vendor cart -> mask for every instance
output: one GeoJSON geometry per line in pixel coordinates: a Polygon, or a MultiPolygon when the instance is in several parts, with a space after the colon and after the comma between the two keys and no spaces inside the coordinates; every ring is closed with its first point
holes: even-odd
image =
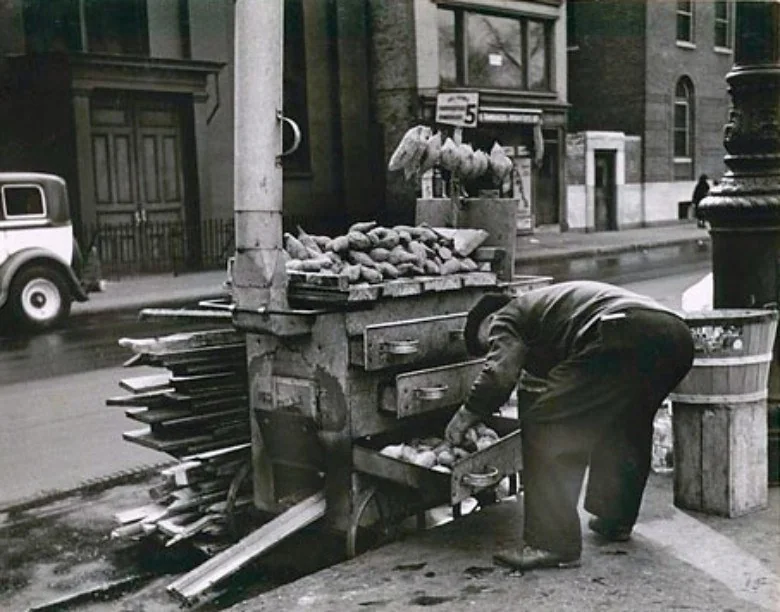
{"type": "MultiPolygon", "coordinates": [[[[384,446],[427,436],[441,436],[453,411],[463,402],[483,363],[468,357],[462,335],[468,310],[485,291],[524,292],[550,283],[549,277],[517,276],[513,274],[514,231],[502,231],[502,221],[514,216],[514,200],[472,200],[461,203],[460,221],[489,235],[474,257],[482,263],[480,271],[437,277],[413,277],[372,284],[340,284],[336,276],[290,272],[287,293],[290,309],[274,311],[236,308],[233,313],[234,326],[246,333],[251,422],[254,499],[257,509],[276,514],[317,491],[324,491],[326,503],[324,526],[346,535],[348,555],[354,555],[392,532],[401,521],[432,507],[449,503],[458,517],[461,502],[517,474],[522,467],[518,423],[513,419],[496,417],[489,423],[501,436],[495,445],[475,452],[453,466],[451,473],[443,473],[381,454],[384,446]]],[[[422,200],[418,204],[417,221],[446,227],[451,209],[422,200]]]]}

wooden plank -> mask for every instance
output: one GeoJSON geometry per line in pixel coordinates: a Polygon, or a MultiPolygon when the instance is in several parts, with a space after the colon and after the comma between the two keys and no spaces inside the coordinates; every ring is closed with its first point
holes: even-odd
{"type": "Polygon", "coordinates": [[[162,470],[160,473],[164,478],[168,478],[175,486],[186,486],[192,484],[203,477],[204,468],[201,461],[184,461],[174,466],[162,470]]]}
{"type": "Polygon", "coordinates": [[[125,511],[120,511],[114,515],[114,519],[120,526],[125,525],[142,520],[149,516],[159,513],[165,509],[165,506],[156,503],[152,503],[125,511]]]}
{"type": "Polygon", "coordinates": [[[218,421],[224,423],[228,423],[243,417],[248,418],[247,410],[243,408],[216,412],[208,412],[195,414],[188,412],[184,414],[172,414],[180,411],[171,411],[159,418],[156,418],[154,413],[166,411],[148,411],[143,415],[135,416],[136,420],[150,424],[159,425],[165,428],[186,427],[201,425],[207,425],[213,421],[218,421]]]}
{"type": "Polygon", "coordinates": [[[741,516],[766,507],[768,503],[767,468],[768,434],[767,408],[765,402],[754,402],[733,407],[730,411],[730,435],[728,456],[730,479],[729,486],[730,490],[729,517],[741,516]]]}
{"type": "Polygon", "coordinates": [[[238,384],[244,377],[234,372],[209,374],[187,376],[170,376],[170,384],[179,392],[193,392],[203,391],[209,389],[220,388],[224,385],[238,384]]]}
{"type": "Polygon", "coordinates": [[[162,439],[153,435],[150,428],[146,428],[122,433],[123,440],[135,443],[148,448],[162,452],[172,453],[178,450],[184,450],[205,444],[215,443],[213,436],[200,434],[182,438],[174,439],[162,439]]]}
{"type": "Polygon", "coordinates": [[[309,285],[321,287],[333,288],[340,291],[348,291],[349,287],[349,279],[345,276],[339,275],[332,273],[321,273],[294,271],[287,271],[290,286],[291,285],[309,285]]]}
{"type": "Polygon", "coordinates": [[[318,492],[284,512],[241,540],[236,544],[209,560],[170,584],[167,589],[172,594],[178,597],[186,603],[194,603],[206,591],[218,582],[231,575],[286,538],[324,516],[327,508],[324,492],[318,492]]]}
{"type": "Polygon", "coordinates": [[[172,408],[168,409],[163,408],[150,410],[144,407],[138,408],[131,408],[125,411],[125,415],[131,419],[149,425],[160,423],[177,418],[187,417],[192,413],[189,410],[172,408]]]}
{"type": "Polygon", "coordinates": [[[166,535],[175,536],[185,530],[188,523],[190,523],[198,517],[198,513],[185,513],[156,521],[156,526],[159,531],[166,535]]]}
{"type": "Polygon", "coordinates": [[[433,291],[437,292],[444,291],[451,291],[461,289],[463,285],[461,275],[456,274],[434,277],[426,277],[422,279],[423,291],[433,291]]]}
{"type": "Polygon", "coordinates": [[[118,396],[106,399],[106,406],[132,407],[135,406],[154,407],[166,404],[170,402],[169,393],[173,392],[173,387],[166,387],[158,390],[142,393],[137,393],[132,395],[118,396]]]}
{"type": "Polygon", "coordinates": [[[491,272],[478,272],[480,271],[463,274],[462,277],[463,287],[489,287],[496,286],[498,282],[497,276],[491,272]]]}
{"type": "Polygon", "coordinates": [[[700,510],[702,506],[702,480],[701,465],[702,439],[701,422],[703,411],[702,406],[679,403],[673,403],[673,413],[674,463],[675,467],[674,480],[674,504],[681,508],[693,510],[700,510]]]}
{"type": "Polygon", "coordinates": [[[376,301],[381,294],[382,290],[380,284],[372,285],[365,283],[350,286],[347,296],[347,302],[367,302],[376,301]]]}
{"type": "Polygon", "coordinates": [[[166,548],[174,545],[180,542],[193,537],[204,530],[209,526],[217,521],[220,517],[212,514],[208,514],[187,525],[177,534],[168,541],[165,545],[166,548]]]}
{"type": "Polygon", "coordinates": [[[422,291],[422,282],[416,278],[411,278],[409,279],[400,279],[388,281],[382,284],[382,297],[392,298],[397,297],[404,297],[414,295],[419,295],[422,291]]]}
{"type": "Polygon", "coordinates": [[[121,338],[118,342],[120,346],[128,348],[134,352],[153,355],[157,355],[168,352],[187,350],[204,347],[240,342],[244,340],[243,334],[232,328],[173,334],[161,337],[136,339],[128,338],[121,338]]]}
{"type": "Polygon", "coordinates": [[[205,360],[222,359],[227,355],[244,355],[246,348],[246,341],[240,341],[213,346],[201,347],[185,350],[172,351],[160,353],[158,357],[163,364],[170,365],[205,360]]]}
{"type": "Polygon", "coordinates": [[[119,385],[126,390],[135,393],[144,393],[152,391],[166,389],[171,386],[171,378],[169,373],[158,374],[150,375],[120,380],[119,385]]]}
{"type": "Polygon", "coordinates": [[[249,443],[236,444],[238,445],[229,446],[211,451],[189,456],[182,459],[184,461],[196,460],[206,462],[214,460],[220,460],[233,455],[248,453],[251,449],[251,444],[249,443]]]}

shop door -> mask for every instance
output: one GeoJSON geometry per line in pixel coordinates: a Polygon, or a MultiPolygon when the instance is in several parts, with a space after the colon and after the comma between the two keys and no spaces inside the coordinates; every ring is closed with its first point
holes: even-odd
{"type": "Polygon", "coordinates": [[[595,159],[595,186],[594,190],[595,206],[595,229],[598,231],[617,230],[617,223],[615,189],[615,151],[596,150],[594,155],[595,159]]]}
{"type": "Polygon", "coordinates": [[[91,131],[97,220],[100,233],[101,256],[121,266],[143,271],[169,269],[175,257],[185,257],[182,252],[185,221],[184,179],[182,161],[182,111],[174,102],[121,96],[96,97],[92,102],[91,131]]]}
{"type": "Polygon", "coordinates": [[[545,138],[545,145],[541,168],[539,168],[536,194],[535,212],[536,216],[536,225],[554,225],[559,223],[559,164],[558,141],[545,138]]]}

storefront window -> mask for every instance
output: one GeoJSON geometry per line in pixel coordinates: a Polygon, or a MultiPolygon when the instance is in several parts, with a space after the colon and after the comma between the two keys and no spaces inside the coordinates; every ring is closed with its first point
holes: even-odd
{"type": "Polygon", "coordinates": [[[448,10],[438,10],[438,17],[439,47],[439,68],[441,85],[445,87],[450,86],[456,86],[458,82],[457,76],[456,45],[456,24],[454,11],[448,10]]]}
{"type": "Polygon", "coordinates": [[[438,11],[439,57],[439,71],[441,87],[466,86],[476,88],[551,91],[550,67],[551,61],[550,22],[500,14],[472,12],[455,7],[440,7],[438,11]]]}
{"type": "Polygon", "coordinates": [[[549,49],[547,37],[547,28],[544,22],[528,20],[527,24],[528,40],[528,89],[536,91],[545,91],[550,89],[549,82],[549,74],[548,65],[549,49]]]}
{"type": "Polygon", "coordinates": [[[487,15],[469,14],[467,18],[467,45],[468,67],[467,77],[469,86],[477,87],[523,89],[523,51],[521,23],[514,19],[487,15]]]}

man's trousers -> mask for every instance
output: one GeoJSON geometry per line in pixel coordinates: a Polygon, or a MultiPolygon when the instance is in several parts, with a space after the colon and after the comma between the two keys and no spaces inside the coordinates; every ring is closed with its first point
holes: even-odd
{"type": "Polygon", "coordinates": [[[693,342],[686,323],[672,314],[643,309],[628,310],[621,326],[621,347],[607,348],[597,327],[571,357],[549,370],[547,390],[521,415],[522,423],[524,503],[524,540],[527,545],[577,558],[582,548],[580,524],[577,505],[586,469],[590,467],[585,502],[586,511],[630,528],[635,524],[650,469],[654,416],[663,401],[689,371],[693,360],[693,342]]]}

